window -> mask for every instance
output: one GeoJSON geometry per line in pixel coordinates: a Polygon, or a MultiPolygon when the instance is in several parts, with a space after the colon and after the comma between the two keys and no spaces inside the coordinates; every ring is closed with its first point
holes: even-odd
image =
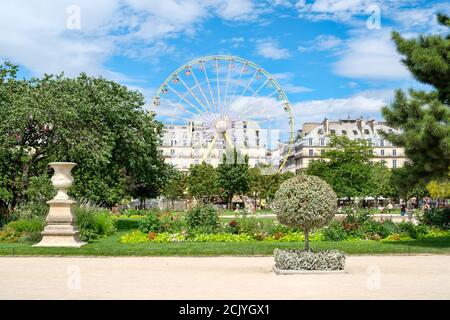
{"type": "Polygon", "coordinates": [[[173,149],[170,150],[171,156],[174,156],[175,154],[175,150],[173,149]]]}
{"type": "Polygon", "coordinates": [[[320,145],[323,146],[325,145],[325,139],[321,138],[323,139],[320,139],[320,145]]]}
{"type": "Polygon", "coordinates": [[[309,146],[312,146],[313,144],[313,139],[311,138],[308,139],[309,146]]]}
{"type": "Polygon", "coordinates": [[[345,130],[343,130],[341,131],[342,135],[347,135],[347,131],[345,130]]]}
{"type": "Polygon", "coordinates": [[[385,166],[386,165],[386,161],[384,160],[382,160],[380,161],[383,166],[385,166]]]}
{"type": "Polygon", "coordinates": [[[392,161],[392,166],[393,168],[397,168],[397,160],[395,159],[393,160],[392,161]]]}
{"type": "Polygon", "coordinates": [[[322,129],[318,129],[318,134],[323,134],[323,130],[322,129]]]}
{"type": "Polygon", "coordinates": [[[335,130],[330,130],[330,133],[333,135],[336,133],[335,130]]]}
{"type": "Polygon", "coordinates": [[[368,146],[372,146],[372,139],[370,138],[366,140],[368,141],[367,142],[368,146]]]}
{"type": "Polygon", "coordinates": [[[358,135],[358,131],[357,130],[353,130],[353,134],[356,135],[358,135]]]}
{"type": "Polygon", "coordinates": [[[370,134],[369,130],[368,129],[364,129],[364,134],[370,134]]]}
{"type": "Polygon", "coordinates": [[[385,140],[381,139],[379,141],[380,146],[384,147],[382,146],[384,146],[384,141],[385,140]]]}
{"type": "Polygon", "coordinates": [[[397,156],[397,151],[398,150],[394,149],[392,151],[392,156],[397,156]]]}
{"type": "Polygon", "coordinates": [[[313,149],[309,149],[309,156],[313,156],[313,149]]]}
{"type": "Polygon", "coordinates": [[[382,156],[386,155],[385,154],[385,150],[384,149],[380,150],[381,157],[382,156]]]}

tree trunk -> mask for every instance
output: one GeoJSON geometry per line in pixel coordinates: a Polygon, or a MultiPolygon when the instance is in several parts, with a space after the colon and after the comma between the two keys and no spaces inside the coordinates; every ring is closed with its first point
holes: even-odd
{"type": "Polygon", "coordinates": [[[304,230],[305,242],[305,250],[308,251],[310,250],[309,237],[309,230],[307,229],[304,230]]]}

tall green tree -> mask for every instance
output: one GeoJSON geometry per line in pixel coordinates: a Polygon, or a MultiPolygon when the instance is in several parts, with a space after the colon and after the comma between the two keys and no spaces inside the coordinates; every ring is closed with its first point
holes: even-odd
{"type": "Polygon", "coordinates": [[[366,140],[351,140],[345,136],[331,136],[330,142],[327,149],[322,154],[320,160],[311,161],[306,171],[307,174],[317,176],[321,178],[331,185],[333,189],[340,198],[345,197],[355,197],[371,195],[374,191],[374,183],[372,177],[373,169],[370,160],[372,157],[372,148],[368,146],[366,140]]]}
{"type": "MultiPolygon", "coordinates": [[[[434,90],[429,92],[410,90],[408,95],[398,89],[394,101],[391,105],[383,108],[383,114],[389,125],[400,128],[403,132],[399,134],[386,134],[387,139],[395,144],[404,148],[406,156],[410,159],[410,165],[403,171],[395,171],[394,174],[399,174],[406,180],[410,181],[410,187],[418,183],[422,184],[433,179],[446,179],[450,164],[450,36],[432,35],[422,35],[417,38],[405,39],[397,32],[393,32],[392,37],[397,47],[398,52],[403,55],[403,62],[417,81],[433,86],[434,90]]],[[[450,27],[450,19],[443,15],[437,15],[438,21],[443,26],[450,27]]]]}
{"type": "Polygon", "coordinates": [[[232,155],[232,159],[227,161],[226,155],[224,154],[223,162],[217,167],[219,185],[221,190],[221,194],[226,200],[230,210],[232,205],[232,200],[235,195],[243,195],[248,192],[250,187],[249,182],[249,171],[248,158],[246,155],[243,160],[239,158],[238,150],[234,149],[232,155]]]}
{"type": "Polygon", "coordinates": [[[62,75],[20,80],[16,79],[17,67],[7,63],[0,66],[0,194],[9,207],[14,207],[19,203],[28,201],[30,197],[28,190],[33,177],[49,177],[52,173],[47,164],[53,161],[72,161],[78,163],[73,172],[75,180],[71,193],[73,197],[111,206],[126,196],[149,198],[159,195],[166,180],[166,168],[159,147],[162,125],[142,109],[145,103],[143,94],[111,81],[82,74],[75,78],[67,78],[62,75]]]}
{"type": "Polygon", "coordinates": [[[173,167],[170,167],[168,171],[168,180],[165,186],[162,193],[166,198],[170,200],[172,205],[172,210],[174,207],[174,201],[185,197],[186,187],[187,189],[186,183],[187,179],[186,175],[179,171],[173,167]]]}
{"type": "Polygon", "coordinates": [[[215,197],[219,195],[219,184],[217,170],[211,165],[204,162],[199,165],[192,165],[189,169],[188,175],[186,181],[188,194],[193,197],[197,200],[205,204],[212,202],[215,197]]]}

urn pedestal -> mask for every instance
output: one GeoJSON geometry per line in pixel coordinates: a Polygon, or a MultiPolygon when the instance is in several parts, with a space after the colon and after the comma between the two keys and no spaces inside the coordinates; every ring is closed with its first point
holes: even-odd
{"type": "Polygon", "coordinates": [[[73,182],[73,178],[71,174],[72,168],[76,166],[76,163],[66,162],[53,162],[48,165],[54,169],[54,174],[51,180],[57,191],[57,195],[51,200],[47,202],[50,207],[48,215],[46,219],[46,225],[42,233],[43,237],[42,240],[34,247],[80,247],[85,244],[79,237],[79,231],[75,225],[75,216],[73,210],[74,201],[70,199],[67,193],[73,182]]]}

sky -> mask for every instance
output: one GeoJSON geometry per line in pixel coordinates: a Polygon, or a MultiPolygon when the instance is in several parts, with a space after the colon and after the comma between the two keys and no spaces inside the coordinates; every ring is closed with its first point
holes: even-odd
{"type": "Polygon", "coordinates": [[[144,94],[150,106],[157,89],[174,70],[194,59],[212,55],[231,55],[250,60],[269,72],[285,92],[290,102],[296,129],[300,128],[302,123],[322,121],[324,117],[334,119],[363,117],[382,120],[380,109],[392,101],[395,89],[417,88],[427,90],[431,89],[415,81],[403,65],[391,39],[391,31],[396,30],[406,37],[416,37],[420,34],[438,33],[445,34],[446,30],[436,23],[435,12],[450,13],[450,4],[445,1],[395,1],[337,0],[276,0],[272,1],[242,0],[166,0],[162,1],[146,0],[0,0],[0,60],[8,60],[20,66],[20,77],[28,78],[45,74],[63,72],[71,78],[82,72],[116,81],[144,94]]]}

